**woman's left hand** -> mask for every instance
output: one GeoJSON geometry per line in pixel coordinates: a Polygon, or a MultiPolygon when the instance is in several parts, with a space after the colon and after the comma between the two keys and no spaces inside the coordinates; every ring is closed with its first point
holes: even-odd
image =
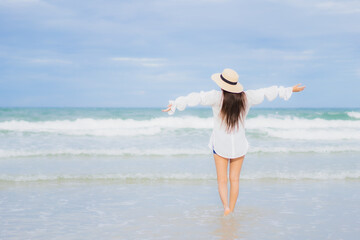
{"type": "Polygon", "coordinates": [[[292,91],[295,92],[299,92],[303,91],[306,86],[299,86],[302,84],[298,84],[294,86],[293,87],[292,91]]]}
{"type": "Polygon", "coordinates": [[[171,110],[172,104],[169,104],[167,109],[164,109],[162,110],[163,112],[167,112],[171,110]]]}

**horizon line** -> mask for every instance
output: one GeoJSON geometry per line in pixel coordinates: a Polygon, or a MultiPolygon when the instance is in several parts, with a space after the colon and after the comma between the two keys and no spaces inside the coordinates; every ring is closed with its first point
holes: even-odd
{"type": "MultiPolygon", "coordinates": [[[[144,107],[133,107],[113,106],[0,106],[0,110],[2,108],[10,109],[8,108],[44,108],[42,109],[51,108],[93,108],[114,109],[118,108],[135,109],[162,109],[166,107],[148,107],[150,106],[144,107]]],[[[257,109],[360,109],[360,105],[359,107],[267,107],[253,106],[252,109],[256,108],[257,109]]],[[[194,107],[189,107],[185,110],[192,109],[205,109],[208,107],[206,106],[196,106],[194,107]]]]}

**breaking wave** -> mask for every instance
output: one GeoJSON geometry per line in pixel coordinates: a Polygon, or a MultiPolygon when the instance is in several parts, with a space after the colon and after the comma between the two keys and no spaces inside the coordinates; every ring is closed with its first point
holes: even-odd
{"type": "MultiPolygon", "coordinates": [[[[16,120],[0,122],[0,133],[13,132],[47,133],[54,134],[77,135],[102,136],[131,136],[154,135],[160,134],[163,130],[186,129],[202,129],[208,131],[212,129],[213,125],[212,118],[203,118],[191,116],[185,117],[162,117],[145,120],[123,119],[94,119],[88,118],[73,120],[40,121],[36,122],[16,120]]],[[[270,136],[278,138],[290,139],[321,140],[360,139],[360,120],[327,120],[318,118],[314,119],[310,119],[286,116],[280,117],[274,117],[258,116],[258,117],[246,119],[246,129],[252,132],[264,133],[270,136]]],[[[357,117],[358,112],[348,112],[349,115],[357,117]]]]}
{"type": "Polygon", "coordinates": [[[353,112],[347,112],[347,115],[352,118],[359,119],[360,119],[360,112],[356,112],[352,111],[353,112]]]}

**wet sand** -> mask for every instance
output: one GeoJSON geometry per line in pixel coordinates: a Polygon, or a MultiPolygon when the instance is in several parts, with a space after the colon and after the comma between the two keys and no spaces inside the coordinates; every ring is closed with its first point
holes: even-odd
{"type": "Polygon", "coordinates": [[[102,181],[71,181],[0,183],[0,239],[196,239],[355,239],[360,233],[359,205],[360,199],[360,181],[343,180],[345,181],[247,180],[241,181],[239,197],[235,212],[226,218],[222,216],[223,211],[214,180],[195,181],[177,180],[134,182],[114,180],[102,181]]]}

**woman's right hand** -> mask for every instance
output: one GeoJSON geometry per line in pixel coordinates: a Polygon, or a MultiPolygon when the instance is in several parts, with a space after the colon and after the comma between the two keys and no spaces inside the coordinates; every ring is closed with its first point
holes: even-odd
{"type": "Polygon", "coordinates": [[[167,112],[171,110],[172,104],[169,104],[167,109],[164,109],[162,110],[163,112],[167,112]]]}
{"type": "Polygon", "coordinates": [[[306,86],[298,86],[302,84],[298,84],[294,86],[293,87],[292,92],[300,92],[304,90],[306,86]]]}

